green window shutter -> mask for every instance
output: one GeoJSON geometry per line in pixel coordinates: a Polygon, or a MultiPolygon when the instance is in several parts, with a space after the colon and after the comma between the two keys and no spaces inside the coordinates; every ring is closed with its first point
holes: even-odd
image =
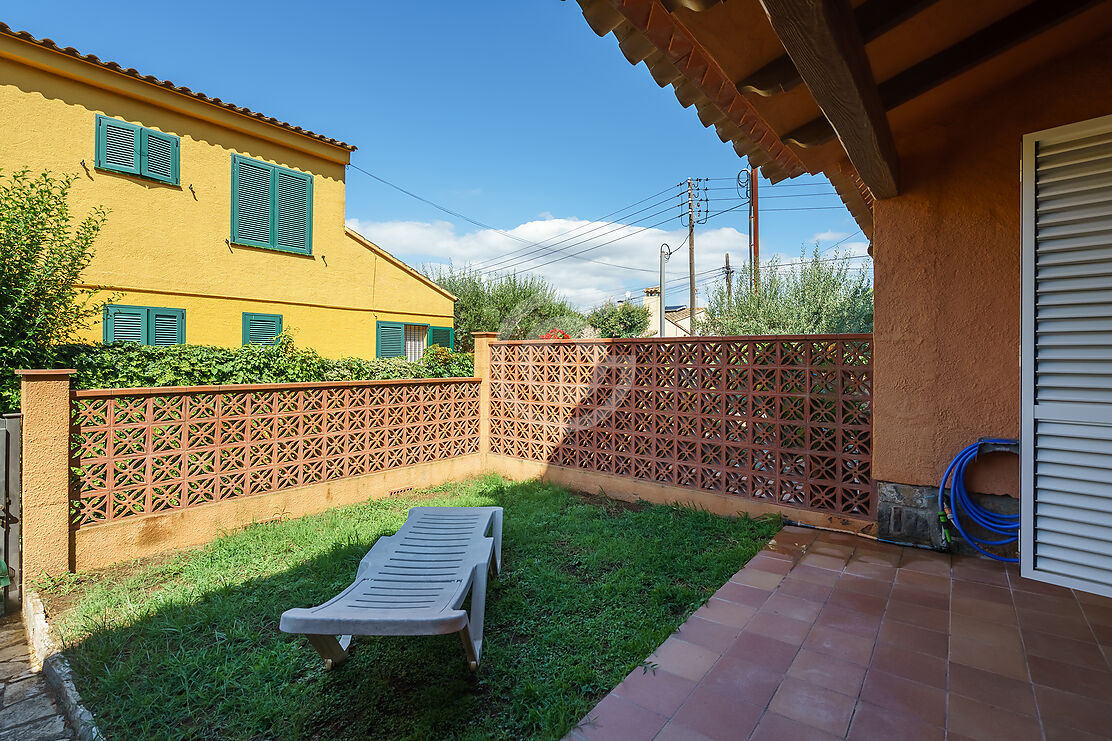
{"type": "Polygon", "coordinates": [[[185,311],[181,309],[147,308],[148,315],[146,344],[161,346],[180,344],[185,343],[185,311]]]}
{"type": "Polygon", "coordinates": [[[141,128],[133,124],[104,116],[98,115],[96,121],[95,167],[102,169],[133,174],[140,174],[141,153],[141,128]]]}
{"type": "Polygon", "coordinates": [[[144,128],[141,132],[140,160],[141,164],[140,172],[142,176],[163,182],[178,185],[180,181],[179,171],[180,167],[180,141],[178,137],[144,128]]]}
{"type": "Polygon", "coordinates": [[[104,342],[119,342],[124,341],[144,343],[146,339],[147,313],[145,307],[137,307],[109,305],[105,307],[104,332],[104,342]]]}
{"type": "Polygon", "coordinates": [[[282,168],[275,168],[276,188],[276,222],[274,231],[276,236],[275,246],[279,248],[307,254],[311,254],[312,175],[282,168]]]}
{"type": "Polygon", "coordinates": [[[233,155],[232,188],[232,241],[236,243],[261,247],[272,247],[272,181],[273,167],[268,164],[233,155]]]}
{"type": "Polygon", "coordinates": [[[404,330],[403,324],[395,322],[381,322],[377,322],[376,342],[376,357],[381,358],[404,357],[405,353],[404,330]]]}
{"type": "Polygon", "coordinates": [[[252,344],[257,345],[274,345],[282,331],[283,315],[251,313],[243,313],[242,340],[244,345],[252,344]]]}
{"type": "Polygon", "coordinates": [[[449,327],[436,327],[430,326],[428,330],[427,346],[438,345],[450,350],[454,350],[454,329],[449,327]]]}

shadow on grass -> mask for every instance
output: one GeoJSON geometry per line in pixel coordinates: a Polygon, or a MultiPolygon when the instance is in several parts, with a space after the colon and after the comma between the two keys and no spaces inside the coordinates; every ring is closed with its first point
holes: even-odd
{"type": "Polygon", "coordinates": [[[379,500],[292,521],[254,526],[179,557],[114,575],[89,576],[76,586],[47,590],[48,604],[71,604],[55,621],[78,679],[79,688],[108,738],[333,739],[394,738],[559,738],[757,551],[779,527],[778,522],[720,518],[707,513],[673,507],[609,508],[551,485],[535,482],[508,484],[494,476],[441,487],[420,503],[459,506],[499,504],[505,508],[504,572],[490,587],[482,671],[476,676],[467,670],[458,636],[357,638],[350,662],[328,673],[305,639],[278,632],[278,619],[284,608],[320,604],[351,582],[358,563],[374,540],[399,528],[413,499],[379,500]]]}

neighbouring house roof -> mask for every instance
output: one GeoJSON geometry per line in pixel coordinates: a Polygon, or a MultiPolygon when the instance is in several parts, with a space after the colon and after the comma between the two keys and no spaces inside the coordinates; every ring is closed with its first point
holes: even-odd
{"type": "Polygon", "coordinates": [[[0,35],[20,40],[51,51],[151,84],[178,94],[190,97],[228,110],[239,114],[348,151],[355,151],[357,147],[339,140],[319,134],[295,125],[207,95],[156,77],[142,74],[134,68],[126,68],[115,62],[102,60],[95,55],[82,53],[72,47],[61,47],[48,38],[38,39],[27,32],[14,30],[0,21],[0,35]]]}
{"type": "MultiPolygon", "coordinates": [[[[664,316],[674,323],[681,321],[690,317],[692,313],[689,308],[685,307],[686,308],[670,311],[666,311],[664,316]]],[[[696,309],[694,313],[697,316],[707,310],[702,307],[696,309]]]]}
{"type": "Polygon", "coordinates": [[[426,285],[453,301],[458,301],[457,297],[424,275],[362,235],[349,227],[345,226],[345,231],[347,235],[368,249],[378,254],[391,263],[426,285]]]}

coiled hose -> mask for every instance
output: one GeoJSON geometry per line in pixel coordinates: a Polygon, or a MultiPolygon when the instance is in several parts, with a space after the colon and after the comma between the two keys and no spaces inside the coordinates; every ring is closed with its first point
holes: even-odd
{"type": "Polygon", "coordinates": [[[971,444],[958,453],[945,470],[939,489],[939,516],[944,530],[947,523],[952,523],[965,541],[980,553],[992,559],[1005,562],[1016,563],[1019,559],[1000,556],[985,550],[984,546],[1000,546],[1018,542],[1021,516],[995,513],[982,507],[972,500],[965,487],[965,474],[967,466],[977,458],[978,450],[982,444],[1017,445],[1018,441],[1006,439],[983,439],[977,443],[971,444]],[[984,539],[970,534],[963,523],[964,518],[989,532],[1006,537],[999,540],[984,539]],[[947,498],[946,494],[946,483],[953,475],[947,498]]]}

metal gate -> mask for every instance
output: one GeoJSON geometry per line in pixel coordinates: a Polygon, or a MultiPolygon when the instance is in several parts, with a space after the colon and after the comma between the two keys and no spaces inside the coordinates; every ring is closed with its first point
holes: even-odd
{"type": "Polygon", "coordinates": [[[20,603],[20,536],[21,424],[21,414],[0,416],[0,487],[2,495],[0,514],[0,524],[3,528],[2,559],[7,566],[10,584],[3,587],[4,611],[9,612],[20,603]]]}

